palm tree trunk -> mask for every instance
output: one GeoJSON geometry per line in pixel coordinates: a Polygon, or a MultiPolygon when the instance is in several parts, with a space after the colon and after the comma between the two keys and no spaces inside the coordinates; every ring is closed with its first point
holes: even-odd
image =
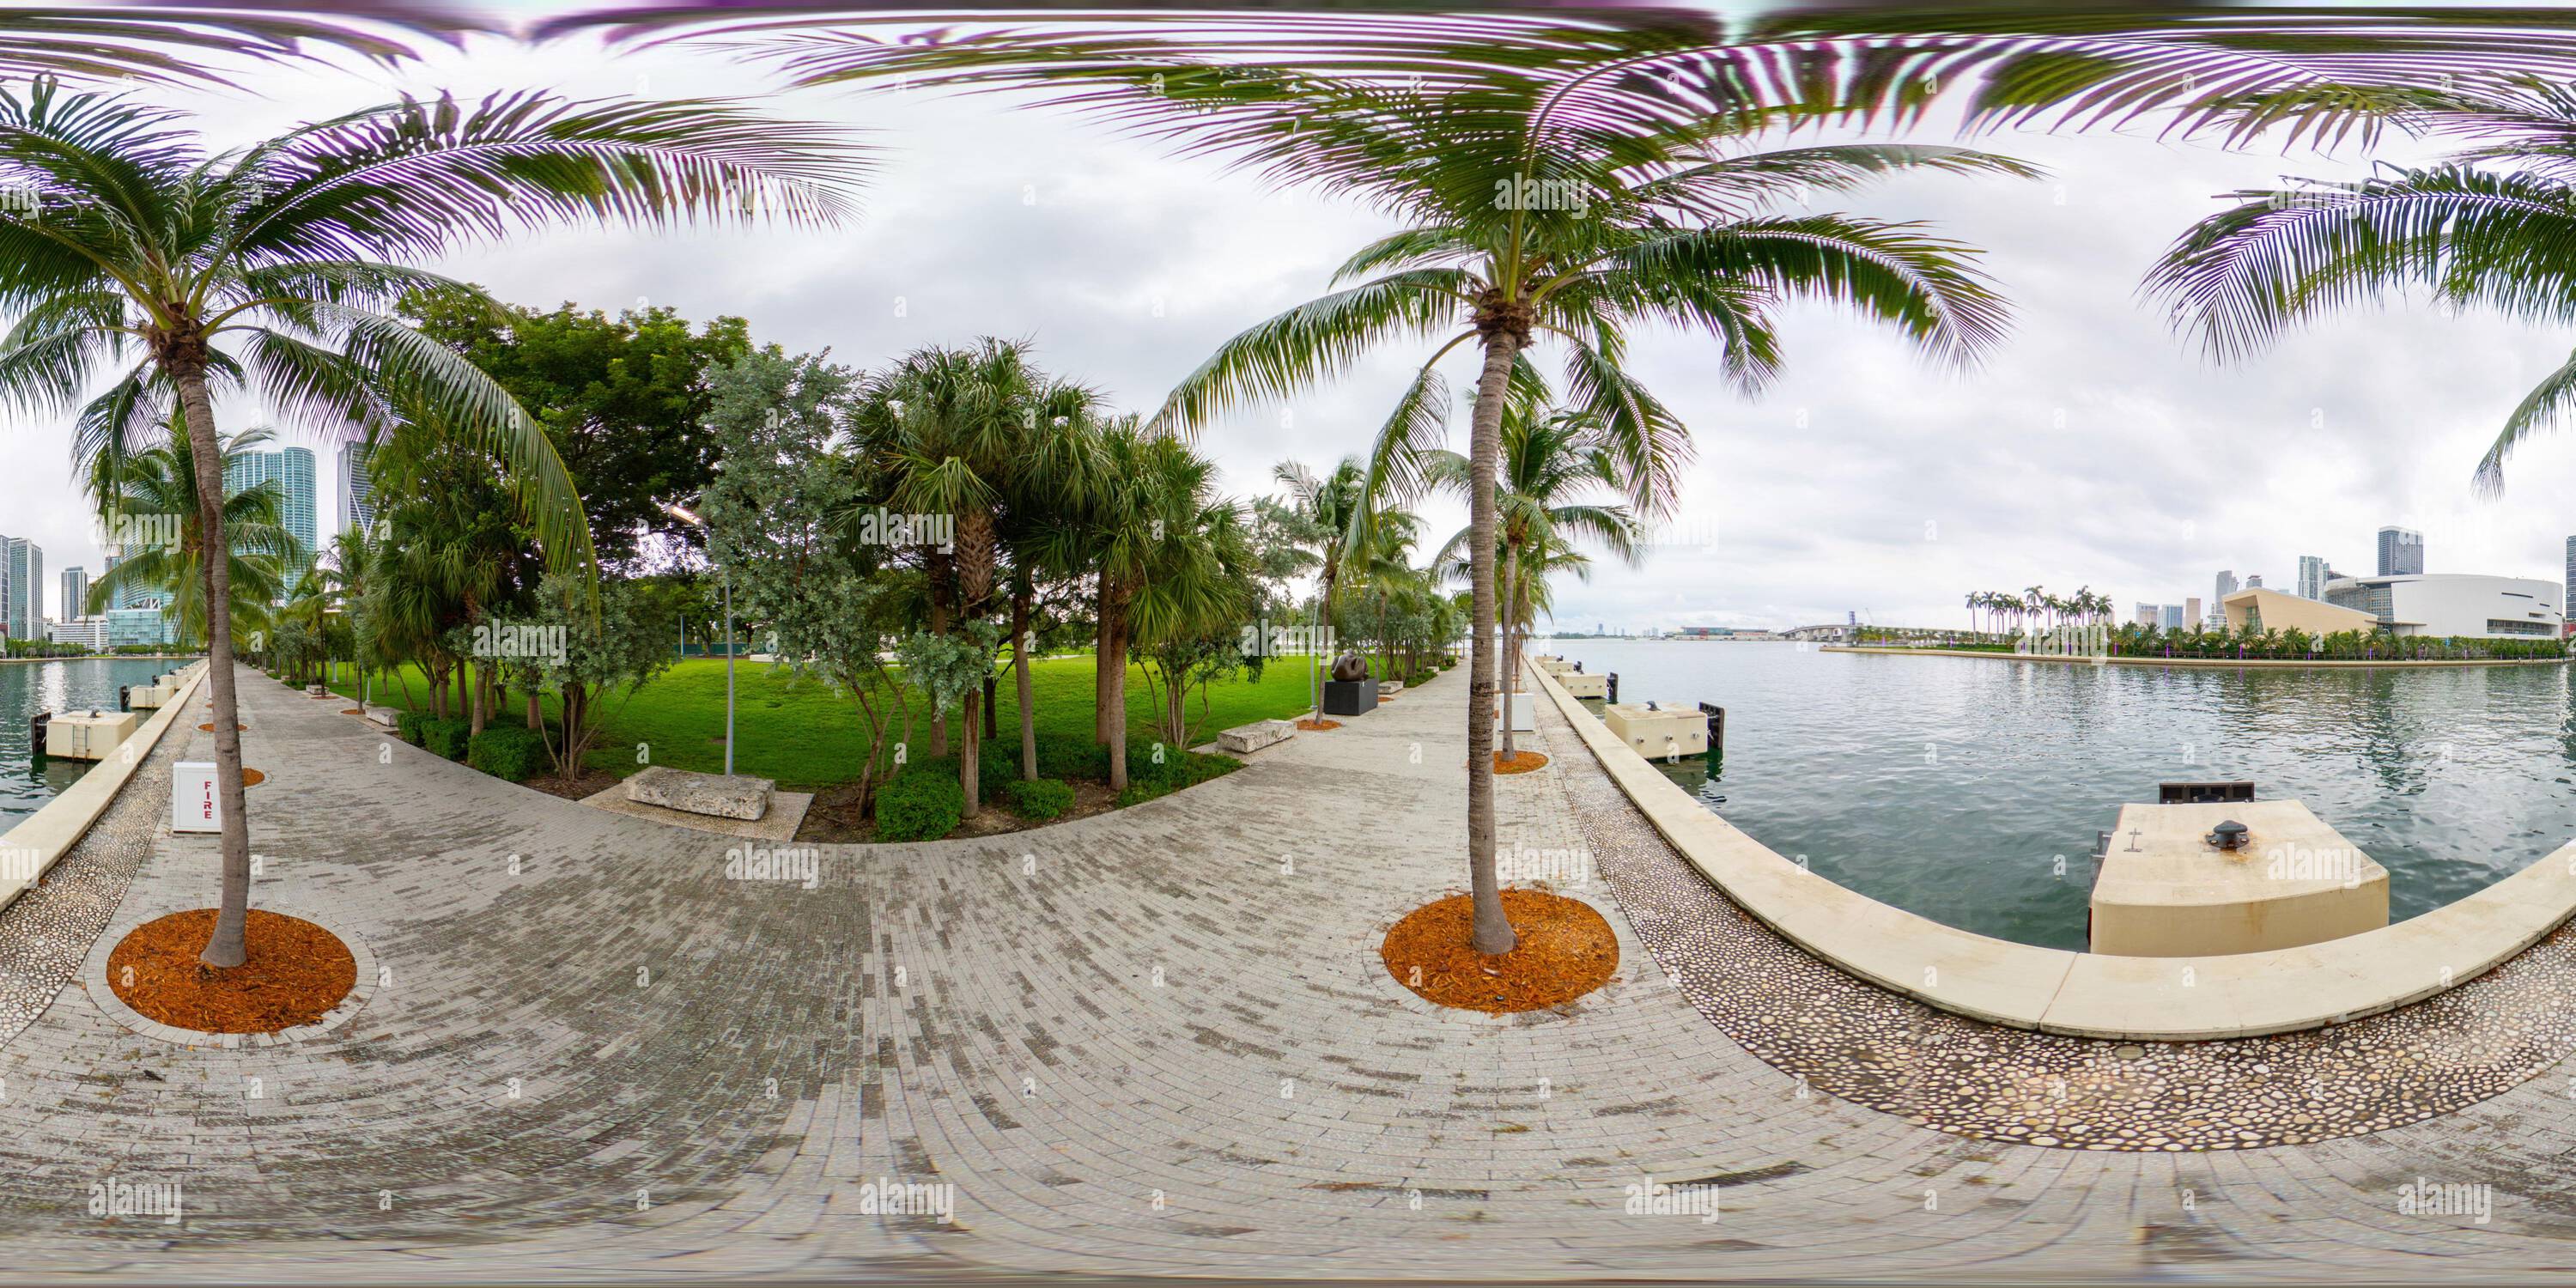
{"type": "Polygon", "coordinates": [[[1499,954],[1515,948],[1518,939],[1502,907],[1495,858],[1494,768],[1492,760],[1496,690],[1494,645],[1496,624],[1495,545],[1497,510],[1495,491],[1500,442],[1499,433],[1513,361],[1525,338],[1506,326],[1489,329],[1484,337],[1485,357],[1472,417],[1470,462],[1472,626],[1471,686],[1467,734],[1468,783],[1467,824],[1474,914],[1471,947],[1483,954],[1499,954]]]}
{"type": "Polygon", "coordinates": [[[1013,600],[1013,657],[1020,729],[1022,780],[1036,782],[1038,775],[1034,718],[1033,687],[1028,646],[1028,628],[1033,588],[1024,583],[1017,588],[1013,600]]]}
{"type": "Polygon", "coordinates": [[[251,875],[230,615],[230,580],[223,515],[223,471],[202,358],[170,371],[178,389],[194,467],[202,557],[208,621],[208,664],[221,819],[221,875],[218,914],[212,934],[199,960],[218,969],[239,966],[246,960],[245,929],[251,875]]]}
{"type": "Polygon", "coordinates": [[[1101,711],[1107,723],[1111,789],[1122,791],[1128,786],[1126,701],[1125,688],[1127,665],[1127,625],[1125,619],[1125,588],[1105,579],[1099,607],[1104,641],[1101,663],[1104,669],[1105,689],[1100,698],[1101,711]]]}
{"type": "Polygon", "coordinates": [[[1513,692],[1517,686],[1518,671],[1513,624],[1518,618],[1518,547],[1516,543],[1507,546],[1502,585],[1513,600],[1504,613],[1501,625],[1503,636],[1500,742],[1502,755],[1508,760],[1516,755],[1516,740],[1513,733],[1513,692]]]}

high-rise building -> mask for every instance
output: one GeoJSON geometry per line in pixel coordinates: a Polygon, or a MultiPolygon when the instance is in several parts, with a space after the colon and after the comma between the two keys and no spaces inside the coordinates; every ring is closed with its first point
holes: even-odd
{"type": "Polygon", "coordinates": [[[2418,575],[2424,572],[2424,554],[2423,539],[2420,533],[2392,526],[2379,529],[2377,536],[2377,575],[2382,577],[2400,575],[2418,575]]]}
{"type": "Polygon", "coordinates": [[[2224,600],[2238,590],[2238,583],[2232,570],[2221,570],[2216,574],[2213,597],[2210,602],[2210,623],[2221,626],[2225,625],[2224,600]]]}
{"type": "Polygon", "coordinates": [[[2161,614],[2159,605],[2139,603],[2135,605],[2135,622],[2143,626],[2156,626],[2160,620],[2161,614]]]}
{"type": "Polygon", "coordinates": [[[2184,606],[2184,623],[2190,626],[2198,626],[2205,620],[2202,611],[2202,600],[2198,597],[2187,597],[2184,606]]]}
{"type": "Polygon", "coordinates": [[[2562,609],[2570,611],[2571,616],[2576,616],[2576,535],[2570,535],[2566,541],[2565,572],[2565,587],[2571,596],[2560,601],[2562,609]]]}
{"type": "Polygon", "coordinates": [[[225,484],[228,491],[240,491],[266,483],[274,484],[281,497],[280,515],[283,526],[303,548],[304,557],[284,569],[280,587],[289,593],[307,570],[317,547],[316,490],[313,454],[304,447],[288,447],[278,451],[245,453],[227,462],[225,484]]]}
{"type": "Polygon", "coordinates": [[[2160,607],[2160,625],[2166,630],[2179,630],[2185,625],[2185,605],[2169,604],[2160,607]]]}
{"type": "Polygon", "coordinates": [[[79,621],[86,616],[88,578],[84,566],[74,566],[62,570],[60,574],[61,599],[57,611],[58,619],[67,622],[79,621]]]}
{"type": "Polygon", "coordinates": [[[2248,574],[2245,580],[2245,588],[2250,589],[2262,588],[2264,584],[2261,574],[2248,574]]]}
{"type": "Polygon", "coordinates": [[[2327,571],[2325,560],[2319,556],[2303,555],[2298,557],[2297,594],[2302,598],[2322,600],[2327,571]]]}
{"type": "Polygon", "coordinates": [[[44,574],[42,549],[26,538],[0,538],[0,577],[5,577],[5,589],[0,589],[0,623],[5,623],[5,633],[9,638],[39,640],[45,638],[45,615],[42,582],[44,574]]]}
{"type": "Polygon", "coordinates": [[[340,477],[339,532],[363,531],[374,523],[375,510],[370,465],[375,448],[363,442],[351,441],[342,444],[338,450],[337,461],[340,477]]]}

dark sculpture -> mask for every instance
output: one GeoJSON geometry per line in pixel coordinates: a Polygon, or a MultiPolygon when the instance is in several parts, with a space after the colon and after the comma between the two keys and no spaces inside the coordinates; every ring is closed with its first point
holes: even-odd
{"type": "Polygon", "coordinates": [[[1333,661],[1330,672],[1332,679],[1339,682],[1357,682],[1368,678],[1367,666],[1355,651],[1347,651],[1333,661]]]}

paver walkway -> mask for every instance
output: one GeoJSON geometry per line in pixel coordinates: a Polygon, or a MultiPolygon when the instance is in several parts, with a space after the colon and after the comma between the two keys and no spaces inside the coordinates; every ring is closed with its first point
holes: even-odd
{"type": "MultiPolygon", "coordinates": [[[[117,1028],[76,978],[0,1052],[0,1258],[13,1276],[167,1280],[174,1273],[343,1282],[428,1278],[844,1276],[869,1270],[1501,1277],[2098,1276],[2222,1270],[2232,1278],[2489,1274],[2576,1263],[2569,1067],[2435,1121],[2322,1144],[2186,1156],[2075,1152],[1948,1136],[1816,1091],[1738,1048],[1662,976],[1603,885],[1581,889],[1622,933],[1620,978],[1567,1012],[1495,1019],[1435,1011],[1387,979],[1373,948],[1394,917],[1462,883],[1462,674],[1454,673],[1330,734],[1303,734],[1224,779],[1120,813],[985,841],[816,849],[817,882],[727,880],[727,838],[670,829],[525,791],[387,740],[323,703],[244,671],[248,760],[271,776],[250,794],[262,903],[364,938],[387,975],[355,1021],[309,1044],[183,1049],[117,1028]],[[185,1219],[92,1216],[94,1186],[182,1183],[185,1219]],[[1717,1185],[1718,1217],[1629,1214],[1629,1188],[1652,1181],[1717,1185]],[[2488,1213],[2405,1213],[2399,1188],[2423,1182],[2493,1186],[2488,1213]],[[887,1186],[953,1187],[953,1217],[871,1210],[887,1186]]],[[[1550,712],[1539,736],[1555,765],[1501,782],[1504,845],[1543,853],[1584,845],[1566,791],[1591,765],[1550,712]]],[[[212,896],[213,841],[159,834],[105,936],[212,896]]],[[[896,1189],[897,1207],[944,1193],[896,1189]]]]}

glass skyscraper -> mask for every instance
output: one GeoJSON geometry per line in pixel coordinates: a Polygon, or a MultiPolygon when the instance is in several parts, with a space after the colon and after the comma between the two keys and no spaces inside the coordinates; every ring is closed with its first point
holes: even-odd
{"type": "Polygon", "coordinates": [[[339,532],[362,531],[373,524],[375,511],[369,463],[375,448],[362,442],[353,441],[344,443],[338,448],[337,458],[340,480],[339,532]]]}
{"type": "Polygon", "coordinates": [[[29,540],[24,538],[0,538],[0,622],[4,622],[8,638],[41,640],[46,637],[43,586],[44,571],[42,549],[29,540]]]}
{"type": "Polygon", "coordinates": [[[302,547],[305,557],[283,571],[282,589],[289,593],[310,567],[317,545],[315,462],[311,450],[301,447],[288,447],[278,451],[249,453],[234,458],[226,467],[226,490],[239,491],[272,482],[281,495],[281,518],[284,527],[302,547]]]}
{"type": "Polygon", "coordinates": [[[2416,575],[2424,573],[2424,554],[2423,539],[2420,533],[2392,526],[2380,528],[2377,535],[2377,576],[2416,575]]]}

